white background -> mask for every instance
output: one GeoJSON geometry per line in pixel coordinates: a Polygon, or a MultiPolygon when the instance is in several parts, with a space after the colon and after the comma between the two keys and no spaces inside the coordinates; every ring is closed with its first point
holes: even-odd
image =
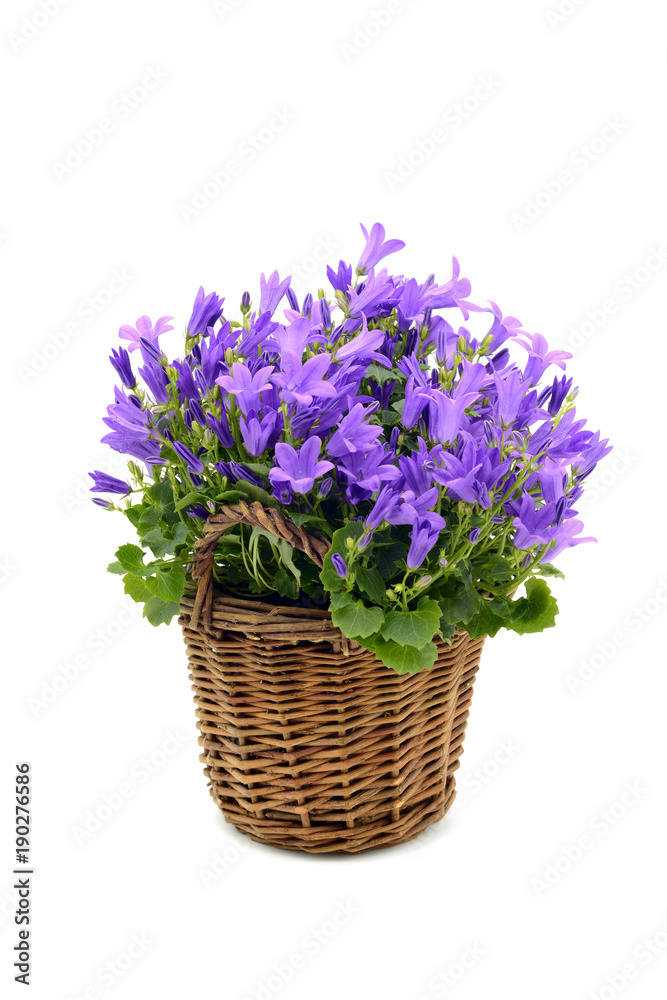
{"type": "Polygon", "coordinates": [[[656,3],[591,0],[540,2],[393,2],[324,4],[262,0],[97,3],[5,0],[1,12],[3,170],[0,257],[3,279],[3,527],[1,546],[4,629],[0,876],[0,977],[18,997],[24,988],[13,983],[12,792],[14,761],[31,760],[34,773],[34,997],[43,1000],[80,997],[353,998],[495,998],[658,998],[667,980],[664,621],[667,581],[664,557],[663,372],[665,267],[664,29],[656,3]],[[117,578],[104,573],[117,545],[132,538],[124,519],[97,510],[86,496],[88,470],[118,458],[97,444],[114,380],[107,358],[119,326],[141,315],[173,315],[181,332],[199,284],[226,296],[231,310],[263,270],[307,269],[321,247],[313,291],[324,282],[325,264],[356,258],[362,245],[358,224],[379,221],[408,244],[395,265],[410,274],[448,279],[455,252],[479,302],[490,299],[559,346],[571,348],[582,413],[614,441],[615,451],[592,476],[585,526],[599,541],[563,555],[559,628],[539,636],[500,635],[485,646],[454,811],[413,845],[353,858],[314,858],[256,846],[227,826],[208,795],[201,771],[184,651],[177,626],[156,629],[128,615],[117,578]],[[83,843],[76,830],[125,783],[132,795],[83,843]],[[233,159],[241,165],[224,190],[209,186],[203,208],[189,212],[200,189],[233,159]],[[309,933],[341,914],[340,903],[355,911],[317,953],[309,933]],[[276,109],[291,121],[250,160],[250,138],[271,125],[276,109]],[[69,154],[103,118],[111,123],[89,155],[69,154]],[[305,965],[286,982],[261,989],[296,954],[305,965]],[[124,957],[135,934],[150,942],[130,964],[124,957]],[[218,853],[228,868],[205,885],[218,853]]]}

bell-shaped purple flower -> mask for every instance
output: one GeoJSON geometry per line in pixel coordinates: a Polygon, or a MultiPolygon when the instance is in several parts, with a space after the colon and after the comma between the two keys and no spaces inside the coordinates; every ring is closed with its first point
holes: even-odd
{"type": "Polygon", "coordinates": [[[249,453],[256,457],[262,455],[274,442],[281,430],[279,423],[281,419],[281,413],[274,411],[267,414],[261,422],[255,411],[249,411],[247,419],[240,417],[239,424],[244,443],[249,453]]]}
{"type": "Polygon", "coordinates": [[[345,561],[342,555],[338,553],[334,553],[331,558],[333,567],[340,578],[345,579],[348,574],[348,569],[345,561]]]}
{"type": "Polygon", "coordinates": [[[95,469],[90,475],[93,480],[94,485],[90,488],[90,492],[111,493],[123,495],[131,493],[131,487],[127,482],[95,469]]]}
{"type": "Polygon", "coordinates": [[[156,345],[160,335],[173,329],[169,322],[174,317],[162,317],[153,325],[151,320],[146,314],[137,319],[135,326],[126,325],[120,326],[119,333],[120,338],[129,341],[128,347],[129,351],[135,351],[139,346],[140,337],[156,345]]]}
{"type": "Polygon", "coordinates": [[[407,558],[407,564],[408,568],[413,570],[418,568],[422,565],[431,549],[436,545],[439,535],[439,529],[432,526],[427,519],[418,519],[414,525],[411,534],[411,542],[407,558]]]}
{"type": "Polygon", "coordinates": [[[183,461],[190,472],[199,473],[203,473],[204,466],[200,458],[196,456],[184,445],[181,442],[175,441],[171,444],[177,455],[183,461]]]}
{"type": "Polygon", "coordinates": [[[260,279],[260,312],[263,313],[273,314],[290,285],[291,278],[288,277],[281,282],[278,271],[274,270],[267,280],[262,272],[260,279]]]}
{"type": "Polygon", "coordinates": [[[206,332],[207,328],[213,326],[221,315],[224,298],[219,298],[215,292],[205,294],[203,286],[200,286],[196,296],[191,315],[187,325],[189,337],[193,337],[206,332]]]}
{"type": "Polygon", "coordinates": [[[334,468],[333,463],[325,460],[318,460],[321,447],[321,440],[315,436],[307,439],[298,451],[293,447],[285,443],[278,442],[275,447],[275,454],[278,465],[273,467],[269,473],[269,478],[274,487],[279,483],[289,482],[295,493],[306,494],[312,490],[315,480],[334,468]]]}
{"type": "Polygon", "coordinates": [[[366,242],[357,266],[358,273],[365,274],[384,258],[404,248],[406,243],[397,239],[385,240],[385,227],[379,223],[375,223],[372,227],[370,234],[362,224],[361,228],[366,242]]]}
{"type": "Polygon", "coordinates": [[[133,372],[128,352],[122,348],[118,350],[113,349],[109,359],[111,363],[124,385],[131,390],[135,388],[136,384],[136,379],[133,372]]]}
{"type": "Polygon", "coordinates": [[[236,361],[232,366],[232,375],[221,376],[216,379],[217,384],[236,397],[239,406],[244,414],[248,414],[250,410],[258,410],[262,392],[271,388],[269,378],[274,370],[274,366],[261,367],[252,374],[248,366],[236,361]]]}
{"type": "Polygon", "coordinates": [[[352,409],[340,422],[337,429],[329,442],[327,450],[332,457],[341,457],[360,451],[369,451],[374,447],[382,433],[382,427],[375,425],[366,422],[366,411],[362,403],[357,403],[352,409]]]}

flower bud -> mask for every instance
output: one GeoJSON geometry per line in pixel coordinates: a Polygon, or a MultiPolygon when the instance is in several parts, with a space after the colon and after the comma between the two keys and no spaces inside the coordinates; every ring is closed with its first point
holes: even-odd
{"type": "Polygon", "coordinates": [[[333,485],[333,481],[330,477],[325,479],[319,484],[318,489],[318,499],[324,499],[328,495],[333,485]]]}
{"type": "Polygon", "coordinates": [[[323,324],[326,329],[330,329],[332,324],[331,315],[329,304],[325,297],[320,297],[320,311],[323,324]]]}

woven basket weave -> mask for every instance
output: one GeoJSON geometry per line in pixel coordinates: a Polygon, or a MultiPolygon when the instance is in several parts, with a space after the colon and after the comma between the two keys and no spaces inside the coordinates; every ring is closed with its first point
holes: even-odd
{"type": "Polygon", "coordinates": [[[473,639],[458,631],[451,646],[438,641],[438,658],[432,670],[401,677],[376,660],[372,653],[345,638],[332,623],[328,612],[241,600],[213,591],[211,571],[216,542],[225,529],[235,523],[259,524],[291,542],[321,565],[329,543],[308,534],[274,512],[254,503],[225,507],[205,524],[204,537],[198,544],[193,578],[199,582],[198,592],[183,597],[181,621],[191,670],[203,761],[212,796],[228,821],[255,840],[283,848],[318,853],[332,852],[355,853],[406,842],[443,817],[455,797],[455,781],[483,639],[473,639]]]}

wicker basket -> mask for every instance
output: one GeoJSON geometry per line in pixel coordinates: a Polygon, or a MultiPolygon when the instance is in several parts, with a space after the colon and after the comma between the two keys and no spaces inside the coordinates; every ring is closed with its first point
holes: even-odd
{"type": "Polygon", "coordinates": [[[213,798],[230,824],[257,841],[296,851],[356,853],[406,842],[443,817],[455,797],[455,781],[483,639],[473,639],[458,631],[451,646],[438,642],[438,658],[432,670],[401,677],[376,660],[371,652],[345,639],[333,625],[328,612],[245,601],[213,592],[211,570],[217,538],[233,523],[258,524],[286,539],[321,565],[328,543],[304,532],[272,510],[245,503],[224,508],[206,523],[204,538],[198,543],[193,577],[199,582],[198,592],[183,597],[181,620],[191,671],[205,771],[213,798]]]}

